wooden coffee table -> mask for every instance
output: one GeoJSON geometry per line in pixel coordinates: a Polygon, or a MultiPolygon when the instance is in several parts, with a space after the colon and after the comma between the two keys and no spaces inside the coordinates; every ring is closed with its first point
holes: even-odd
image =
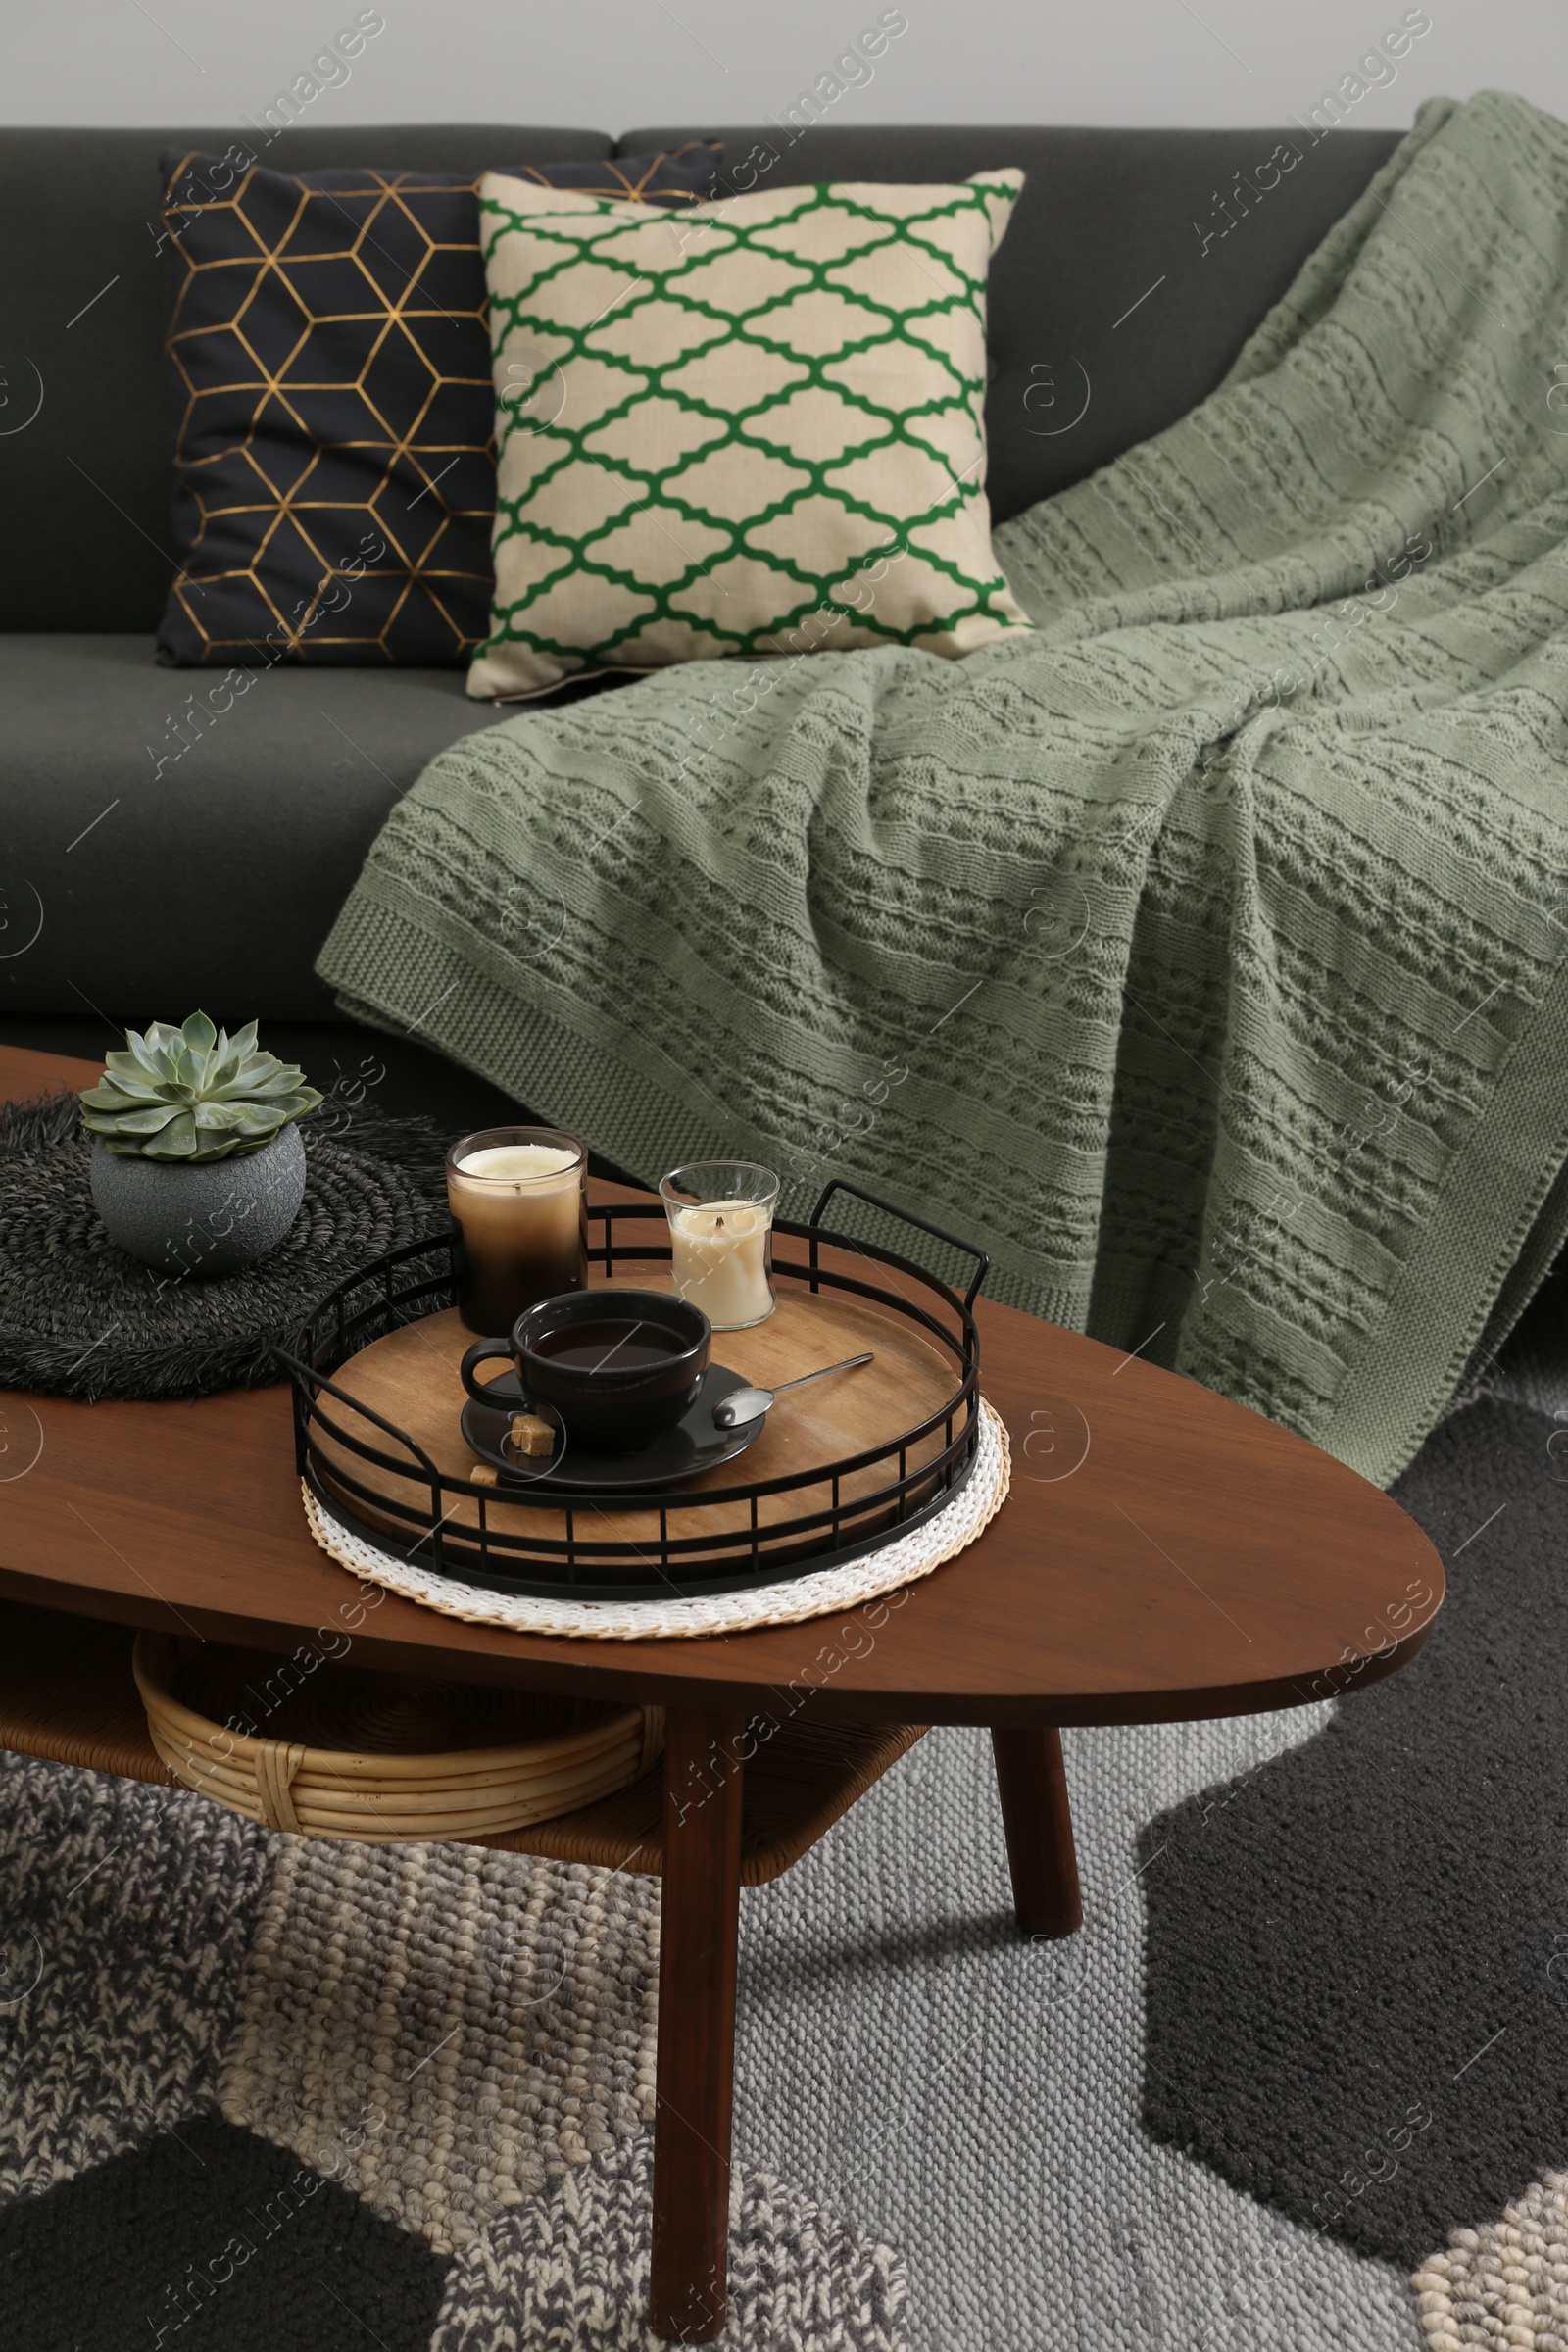
{"type": "MultiPolygon", "coordinates": [[[[990,1727],[1018,1924],[1031,1937],[1069,1935],[1082,1920],[1058,1727],[1172,1721],[1274,1709],[1366,1687],[1415,1654],[1444,1594],[1436,1550],[1395,1502],[1322,1451],[1256,1415],[1142,1360],[981,1299],[982,1387],[1012,1436],[1013,1492],[972,1548],[898,1596],[825,1620],[716,1639],[596,1642],[492,1632],[387,1595],[366,1609],[353,1650],[364,1666],[662,1705],[668,1712],[663,1766],[603,1804],[484,1844],[663,1876],[651,2325],[666,2338],[706,2341],[723,2325],[739,1889],[784,1871],[933,1723],[990,1727]]],[[[341,1618],[358,1586],[313,1543],[301,1507],[286,1389],[160,1405],[0,1396],[0,1745],[163,1782],[129,1674],[130,1629],[140,1626],[288,1651],[341,1618]]],[[[0,1094],[17,1097],[92,1083],[93,1065],[0,1048],[0,1094]]]]}

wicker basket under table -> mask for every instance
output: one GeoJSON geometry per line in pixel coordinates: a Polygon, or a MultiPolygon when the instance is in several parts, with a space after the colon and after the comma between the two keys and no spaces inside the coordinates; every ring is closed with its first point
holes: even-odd
{"type": "Polygon", "coordinates": [[[291,1663],[143,1630],[136,1638],[132,1663],[156,1753],[178,1782],[265,1827],[311,1836],[383,1842],[470,1838],[508,1831],[577,1810],[638,1780],[662,1752],[662,1710],[546,1698],[475,1685],[433,1684],[321,1663],[308,1680],[298,1671],[275,1709],[281,1734],[318,1728],[320,1745],[299,1737],[264,1737],[234,1728],[236,1714],[257,1711],[256,1685],[267,1690],[291,1663]],[[430,1727],[457,1730],[457,1743],[431,1747],[430,1727]],[[502,1743],[473,1744],[474,1738],[498,1727],[514,1735],[502,1743]]]}

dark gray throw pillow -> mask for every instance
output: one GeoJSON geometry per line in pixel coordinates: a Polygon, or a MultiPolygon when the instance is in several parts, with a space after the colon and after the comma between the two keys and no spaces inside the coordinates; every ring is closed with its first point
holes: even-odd
{"type": "MultiPolygon", "coordinates": [[[[173,666],[259,666],[282,660],[330,664],[463,665],[488,627],[495,482],[494,395],[475,179],[388,170],[341,170],[290,175],[258,167],[232,149],[224,158],[170,150],[162,157],[177,572],[158,635],[159,660],[173,666]]],[[[521,169],[515,177],[670,208],[711,198],[722,148],[696,143],[666,154],[521,169]]]]}

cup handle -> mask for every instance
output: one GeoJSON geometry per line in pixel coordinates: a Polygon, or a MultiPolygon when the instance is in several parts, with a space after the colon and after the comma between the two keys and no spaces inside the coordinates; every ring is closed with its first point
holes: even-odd
{"type": "Polygon", "coordinates": [[[476,1367],[486,1360],[505,1358],[515,1368],[512,1341],[507,1337],[492,1337],[480,1341],[469,1347],[461,1360],[460,1372],[463,1384],[469,1396],[477,1401],[495,1406],[496,1401],[489,1392],[489,1384],[479,1382],[475,1376],[476,1367]]]}

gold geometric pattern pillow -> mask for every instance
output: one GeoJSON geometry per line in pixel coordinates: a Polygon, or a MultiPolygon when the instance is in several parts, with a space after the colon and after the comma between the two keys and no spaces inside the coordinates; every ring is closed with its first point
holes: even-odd
{"type": "Polygon", "coordinates": [[[997,171],[956,185],[828,183],[757,192],[655,220],[627,206],[485,173],[479,191],[497,395],[498,479],[491,627],[468,671],[469,695],[524,699],[588,671],[649,668],[693,659],[902,644],[956,658],[1028,624],[992,555],[983,417],[987,270],[1023,182],[1020,171],[997,171]]]}
{"type": "MultiPolygon", "coordinates": [[[[495,475],[490,352],[475,176],[368,168],[283,174],[231,148],[223,158],[175,149],[164,154],[169,378],[176,484],[173,519],[178,571],[159,634],[159,658],[171,664],[465,664],[487,627],[495,475]]],[[[712,196],[721,148],[705,141],[660,155],[517,168],[517,178],[650,208],[688,206],[712,196]]]]}

